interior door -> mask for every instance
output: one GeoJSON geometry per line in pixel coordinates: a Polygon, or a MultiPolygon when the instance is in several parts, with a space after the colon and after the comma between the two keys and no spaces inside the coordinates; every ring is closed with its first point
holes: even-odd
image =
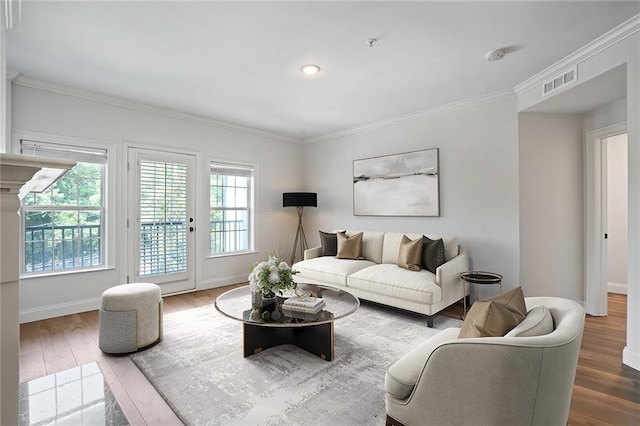
{"type": "Polygon", "coordinates": [[[195,161],[194,155],[189,155],[130,148],[128,158],[129,187],[132,193],[128,218],[128,222],[131,264],[129,268],[129,281],[142,282],[152,282],[160,285],[163,294],[172,293],[194,289],[195,285],[193,256],[194,252],[195,226],[193,194],[193,172],[195,161]]]}

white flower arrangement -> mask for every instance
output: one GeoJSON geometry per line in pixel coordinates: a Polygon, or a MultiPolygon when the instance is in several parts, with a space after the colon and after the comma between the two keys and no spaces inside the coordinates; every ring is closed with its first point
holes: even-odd
{"type": "Polygon", "coordinates": [[[254,292],[261,292],[266,296],[274,295],[277,290],[286,290],[295,288],[295,283],[292,276],[300,272],[291,269],[287,263],[277,258],[276,256],[270,255],[267,261],[263,261],[256,264],[248,277],[251,291],[254,292]]]}

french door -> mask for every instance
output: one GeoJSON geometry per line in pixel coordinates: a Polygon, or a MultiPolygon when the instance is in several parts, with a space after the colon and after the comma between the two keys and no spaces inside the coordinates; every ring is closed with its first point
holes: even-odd
{"type": "Polygon", "coordinates": [[[130,199],[128,217],[128,229],[130,249],[129,282],[152,282],[160,285],[163,294],[178,292],[195,288],[194,265],[193,260],[195,227],[193,193],[193,172],[195,160],[194,156],[133,148],[129,148],[128,157],[128,166],[130,199]]]}

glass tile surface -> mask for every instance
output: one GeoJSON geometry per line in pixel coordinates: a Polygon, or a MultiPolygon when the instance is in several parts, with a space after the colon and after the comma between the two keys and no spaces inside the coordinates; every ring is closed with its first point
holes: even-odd
{"type": "Polygon", "coordinates": [[[93,362],[84,365],[26,382],[20,384],[20,426],[69,425],[79,426],[86,425],[98,425],[121,426],[130,425],[110,389],[106,383],[97,363],[93,362]]]}

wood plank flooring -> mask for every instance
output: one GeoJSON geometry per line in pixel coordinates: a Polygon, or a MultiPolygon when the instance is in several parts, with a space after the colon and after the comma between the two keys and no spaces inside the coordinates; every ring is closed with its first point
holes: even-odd
{"type": "MultiPolygon", "coordinates": [[[[132,425],[180,425],[181,423],[165,402],[127,356],[114,356],[103,354],[98,347],[98,311],[92,311],[52,319],[22,324],[20,343],[20,380],[23,382],[94,361],[98,363],[106,380],[132,425]]],[[[640,372],[622,365],[622,350],[626,343],[626,295],[609,294],[609,313],[607,317],[587,317],[576,377],[569,421],[569,425],[619,425],[640,424],[640,372]]],[[[164,314],[211,304],[218,295],[234,286],[164,297],[164,314]]],[[[445,315],[459,318],[462,312],[462,305],[455,305],[444,311],[445,315]]]]}

